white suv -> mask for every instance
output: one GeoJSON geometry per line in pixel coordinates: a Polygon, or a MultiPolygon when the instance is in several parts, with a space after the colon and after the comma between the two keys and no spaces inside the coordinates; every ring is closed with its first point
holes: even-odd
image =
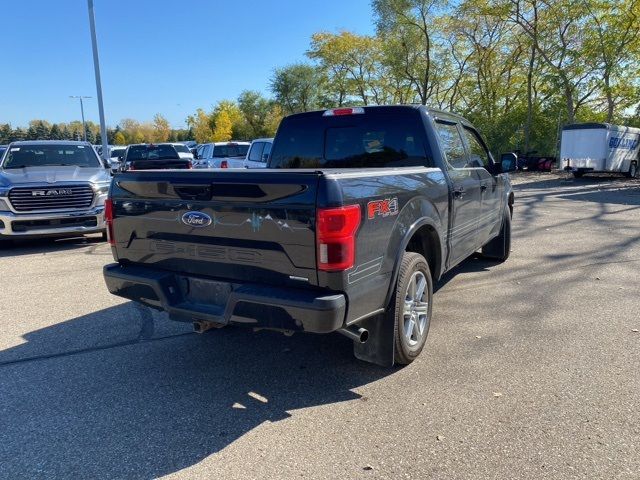
{"type": "Polygon", "coordinates": [[[193,164],[194,168],[244,168],[244,164],[247,153],[251,144],[248,142],[232,142],[218,142],[199,145],[197,149],[197,158],[193,164]]]}

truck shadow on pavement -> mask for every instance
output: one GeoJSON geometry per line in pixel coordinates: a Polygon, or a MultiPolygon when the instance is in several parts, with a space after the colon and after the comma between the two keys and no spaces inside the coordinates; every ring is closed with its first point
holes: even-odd
{"type": "Polygon", "coordinates": [[[42,238],[30,239],[6,240],[0,241],[0,258],[18,256],[30,254],[43,254],[54,253],[79,249],[88,247],[93,248],[99,246],[105,242],[99,234],[99,236],[63,238],[42,238]]]}
{"type": "Polygon", "coordinates": [[[0,459],[3,478],[154,478],[182,470],[221,450],[262,424],[288,418],[298,409],[361,399],[355,389],[395,372],[358,361],[352,357],[351,341],[339,335],[295,335],[289,338],[277,333],[228,328],[201,335],[191,333],[189,326],[168,321],[163,315],[125,303],[26,334],[25,343],[0,351],[0,459]]]}

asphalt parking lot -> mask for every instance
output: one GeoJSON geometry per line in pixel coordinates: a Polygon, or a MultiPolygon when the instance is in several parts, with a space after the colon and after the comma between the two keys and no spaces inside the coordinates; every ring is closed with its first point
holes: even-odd
{"type": "Polygon", "coordinates": [[[203,335],[106,293],[100,267],[112,261],[109,247],[98,238],[28,242],[0,249],[0,477],[5,478],[314,478],[421,478],[486,479],[542,478],[639,479],[640,471],[640,180],[609,178],[568,180],[559,175],[534,174],[517,178],[512,257],[501,266],[473,257],[441,281],[435,297],[433,322],[425,351],[411,366],[389,370],[359,362],[352,357],[350,342],[342,336],[285,335],[228,328],[203,335]]]}

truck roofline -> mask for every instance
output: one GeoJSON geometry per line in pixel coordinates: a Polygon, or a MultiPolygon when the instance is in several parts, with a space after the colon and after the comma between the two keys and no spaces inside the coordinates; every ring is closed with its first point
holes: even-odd
{"type": "MultiPolygon", "coordinates": [[[[476,130],[478,130],[475,126],[461,115],[451,112],[419,104],[398,104],[394,105],[385,105],[357,106],[364,109],[365,113],[368,111],[393,111],[414,110],[423,111],[429,116],[435,119],[439,118],[449,121],[458,122],[476,130]]],[[[292,114],[284,118],[294,118],[320,116],[325,112],[339,107],[334,107],[321,110],[316,110],[292,114]]],[[[352,107],[343,107],[347,109],[352,107]]]]}
{"type": "Polygon", "coordinates": [[[45,145],[56,145],[54,144],[63,145],[74,145],[93,146],[88,142],[81,141],[61,140],[24,140],[20,141],[16,141],[12,142],[7,146],[20,146],[45,145]]]}

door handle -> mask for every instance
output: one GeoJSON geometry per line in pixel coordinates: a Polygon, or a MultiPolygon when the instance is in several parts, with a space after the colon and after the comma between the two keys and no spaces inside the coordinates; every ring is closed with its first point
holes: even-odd
{"type": "Polygon", "coordinates": [[[487,190],[487,188],[488,188],[486,184],[482,184],[480,188],[481,188],[481,192],[482,190],[483,192],[487,190]]]}
{"type": "Polygon", "coordinates": [[[465,192],[464,188],[462,187],[458,187],[460,188],[454,189],[454,197],[457,198],[461,198],[464,196],[465,192]]]}

